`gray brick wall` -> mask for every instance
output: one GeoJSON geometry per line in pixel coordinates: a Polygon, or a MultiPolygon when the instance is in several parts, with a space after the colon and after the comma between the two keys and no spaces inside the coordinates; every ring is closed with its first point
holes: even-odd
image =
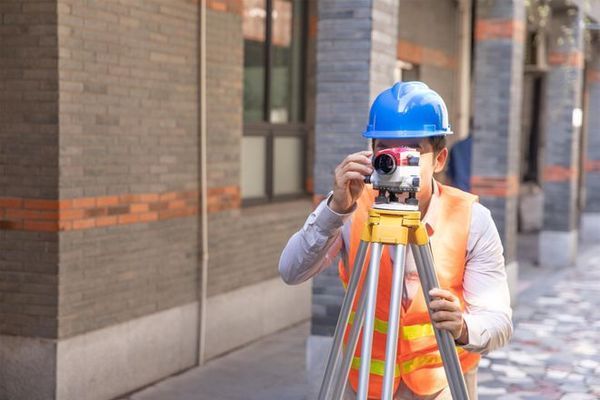
{"type": "MultiPolygon", "coordinates": [[[[21,197],[40,199],[56,199],[58,192],[58,77],[56,13],[55,1],[24,2],[19,0],[5,0],[0,3],[0,201],[2,208],[12,208],[21,197]]],[[[12,231],[9,223],[3,221],[0,226],[0,334],[54,338],[57,333],[57,291],[58,235],[54,233],[12,231]]]]}
{"type": "Polygon", "coordinates": [[[197,242],[198,224],[196,218],[179,218],[158,222],[101,228],[61,233],[60,249],[59,310],[59,337],[67,337],[95,330],[196,300],[197,274],[197,242]]]}
{"type": "Polygon", "coordinates": [[[564,11],[556,11],[552,18],[549,42],[549,61],[552,65],[547,77],[544,97],[547,113],[545,125],[545,146],[543,159],[544,171],[543,185],[544,195],[544,230],[553,231],[570,231],[576,228],[577,221],[578,183],[578,176],[580,145],[580,129],[572,125],[573,109],[581,107],[583,76],[583,34],[580,26],[582,15],[577,9],[568,9],[564,11]],[[571,171],[569,176],[559,177],[555,170],[571,171]]]}
{"type": "Polygon", "coordinates": [[[197,188],[197,100],[198,94],[197,5],[185,0],[169,1],[121,2],[113,0],[92,3],[80,0],[58,0],[61,149],[60,156],[60,194],[62,198],[130,193],[152,193],[197,188]]]}
{"type": "Polygon", "coordinates": [[[332,187],[333,171],[335,167],[346,155],[366,148],[367,142],[360,136],[366,125],[371,98],[372,13],[373,1],[341,2],[329,0],[318,1],[318,20],[316,96],[315,153],[314,175],[315,185],[315,194],[325,195],[332,187]]]}
{"type": "Polygon", "coordinates": [[[208,141],[207,145],[208,167],[207,171],[209,188],[235,185],[239,187],[243,105],[243,51],[242,20],[239,14],[209,10],[207,12],[207,119],[208,141]]]}
{"type": "Polygon", "coordinates": [[[515,260],[517,223],[517,203],[520,150],[520,128],[524,47],[525,6],[523,1],[498,1],[479,0],[476,4],[476,40],[474,54],[473,116],[474,120],[473,139],[472,177],[483,184],[476,184],[473,180],[473,191],[480,196],[481,203],[490,209],[497,226],[504,245],[506,263],[515,260]]]}
{"type": "Polygon", "coordinates": [[[600,113],[596,112],[600,109],[600,44],[597,39],[592,46],[592,58],[587,67],[589,72],[587,83],[588,92],[587,119],[587,145],[583,153],[587,158],[595,167],[588,167],[585,180],[585,191],[586,195],[585,206],[585,212],[600,212],[600,113]]]}
{"type": "Polygon", "coordinates": [[[209,245],[210,253],[208,279],[208,295],[212,296],[274,278],[278,277],[278,263],[281,252],[288,240],[302,225],[312,208],[310,200],[302,200],[250,207],[240,210],[215,213],[209,216],[209,245]]]}
{"type": "MultiPolygon", "coordinates": [[[[194,2],[162,0],[138,2],[58,0],[60,114],[60,199],[110,195],[181,192],[198,188],[198,43],[197,39],[198,9],[194,2]]],[[[194,216],[150,223],[141,223],[60,233],[59,336],[66,337],[97,329],[196,300],[198,218],[194,216]]]]}
{"type": "Polygon", "coordinates": [[[56,18],[56,2],[51,0],[29,3],[16,0],[5,0],[0,5],[0,25],[1,55],[0,84],[0,121],[2,169],[0,176],[0,196],[9,197],[56,198],[58,177],[58,120],[57,116],[58,106],[57,86],[58,82],[58,60],[56,18]]]}

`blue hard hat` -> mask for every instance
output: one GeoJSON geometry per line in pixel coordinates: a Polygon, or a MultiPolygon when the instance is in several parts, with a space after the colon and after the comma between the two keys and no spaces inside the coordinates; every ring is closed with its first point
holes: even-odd
{"type": "Polygon", "coordinates": [[[448,120],[448,112],[445,104],[441,96],[422,82],[412,81],[410,82],[398,82],[378,95],[370,109],[369,122],[363,134],[364,138],[385,139],[420,138],[452,134],[448,120]]]}

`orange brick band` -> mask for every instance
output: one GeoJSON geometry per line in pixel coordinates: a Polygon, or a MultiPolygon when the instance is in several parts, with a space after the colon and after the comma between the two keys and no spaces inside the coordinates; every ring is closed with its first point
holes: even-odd
{"type": "Polygon", "coordinates": [[[216,11],[233,13],[241,15],[242,13],[242,0],[207,0],[206,4],[207,8],[216,11]]]}
{"type": "Polygon", "coordinates": [[[228,187],[209,188],[207,192],[207,207],[209,213],[213,213],[233,209],[241,208],[241,195],[239,186],[230,186],[228,187]]]}
{"type": "Polygon", "coordinates": [[[0,198],[0,229],[7,230],[41,231],[50,232],[78,230],[127,224],[156,221],[196,215],[198,211],[198,191],[189,191],[185,192],[169,192],[158,194],[133,194],[60,200],[47,200],[12,198],[0,198]]]}
{"type": "Polygon", "coordinates": [[[519,183],[517,177],[513,175],[514,176],[502,177],[472,176],[471,180],[471,192],[479,196],[492,197],[508,197],[518,195],[519,183]]]}
{"type": "Polygon", "coordinates": [[[591,83],[600,83],[600,70],[591,70],[591,68],[588,72],[587,80],[591,83]]]}
{"type": "Polygon", "coordinates": [[[585,163],[584,167],[586,172],[600,172],[600,160],[586,160],[585,163]]]}
{"type": "Polygon", "coordinates": [[[317,38],[318,26],[318,18],[316,15],[312,15],[309,17],[308,30],[308,37],[311,39],[315,39],[317,38]]]}
{"type": "Polygon", "coordinates": [[[568,181],[577,177],[577,169],[568,166],[556,165],[546,165],[543,170],[543,180],[547,182],[563,182],[568,181]]]}
{"type": "Polygon", "coordinates": [[[400,60],[412,63],[424,65],[430,65],[447,69],[455,69],[457,64],[456,58],[443,51],[436,49],[428,48],[415,43],[403,40],[399,40],[397,44],[397,58],[400,60]]]}
{"type": "Polygon", "coordinates": [[[567,66],[577,68],[583,68],[584,64],[584,56],[583,52],[579,51],[575,51],[570,53],[560,52],[550,52],[548,55],[548,64],[555,66],[567,66]]]}
{"type": "Polygon", "coordinates": [[[305,189],[307,192],[308,193],[314,193],[314,180],[312,177],[308,177],[305,181],[305,189]]]}
{"type": "Polygon", "coordinates": [[[512,20],[486,19],[481,19],[476,22],[475,35],[477,41],[481,41],[499,39],[510,39],[522,43],[525,39],[524,33],[525,33],[524,23],[522,21],[512,20]]]}

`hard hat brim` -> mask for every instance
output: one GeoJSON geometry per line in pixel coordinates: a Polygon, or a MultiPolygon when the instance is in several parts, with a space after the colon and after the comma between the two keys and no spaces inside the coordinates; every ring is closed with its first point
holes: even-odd
{"type": "Polygon", "coordinates": [[[373,139],[401,139],[424,138],[438,136],[450,135],[454,133],[451,131],[365,131],[363,133],[363,137],[373,139]]]}

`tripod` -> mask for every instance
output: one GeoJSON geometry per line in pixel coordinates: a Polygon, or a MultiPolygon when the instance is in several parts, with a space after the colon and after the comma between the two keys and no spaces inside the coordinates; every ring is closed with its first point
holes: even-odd
{"type": "MultiPolygon", "coordinates": [[[[364,227],[354,265],[335,330],[333,343],[319,395],[318,400],[340,400],[345,390],[361,327],[363,331],[357,400],[367,400],[375,315],[376,297],[382,249],[384,244],[394,246],[393,272],[385,355],[385,361],[382,394],[382,400],[392,400],[394,377],[396,364],[399,317],[407,244],[411,247],[428,310],[431,317],[429,290],[439,287],[434,267],[433,258],[426,228],[420,219],[420,213],[415,205],[414,192],[409,197],[413,205],[404,204],[394,201],[381,204],[376,203],[369,211],[368,220],[364,227]],[[364,264],[369,244],[371,244],[371,256],[366,278],[349,335],[346,351],[342,353],[342,343],[364,264]]],[[[453,400],[468,400],[468,395],[453,337],[448,331],[438,329],[434,327],[435,336],[453,400]]],[[[396,201],[396,196],[392,194],[391,199],[396,201]]]]}

